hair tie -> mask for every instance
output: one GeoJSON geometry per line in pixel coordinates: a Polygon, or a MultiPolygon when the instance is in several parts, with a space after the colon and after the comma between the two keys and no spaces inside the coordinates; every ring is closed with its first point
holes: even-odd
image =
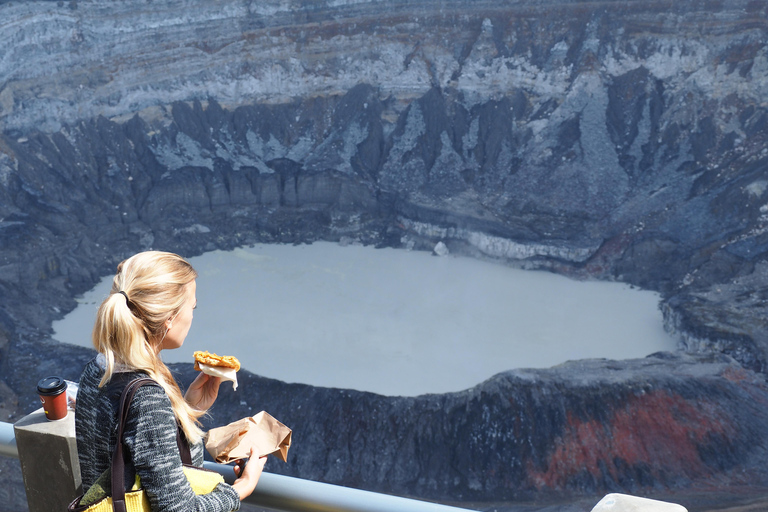
{"type": "Polygon", "coordinates": [[[131,302],[128,296],[125,291],[120,290],[118,293],[123,295],[125,297],[127,305],[130,305],[131,302]]]}

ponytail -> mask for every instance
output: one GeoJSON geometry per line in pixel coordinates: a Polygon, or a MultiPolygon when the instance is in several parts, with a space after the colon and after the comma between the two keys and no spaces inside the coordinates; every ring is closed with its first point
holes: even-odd
{"type": "Polygon", "coordinates": [[[186,289],[198,275],[188,262],[179,256],[171,253],[148,251],[136,255],[120,263],[117,268],[110,293],[99,308],[92,335],[93,345],[106,359],[106,369],[99,386],[107,384],[119,365],[135,370],[145,372],[163,388],[170,400],[176,418],[189,441],[195,443],[203,437],[198,419],[204,412],[192,408],[185,400],[169,369],[158,356],[159,345],[166,333],[165,322],[179,312],[186,299],[186,289]]]}

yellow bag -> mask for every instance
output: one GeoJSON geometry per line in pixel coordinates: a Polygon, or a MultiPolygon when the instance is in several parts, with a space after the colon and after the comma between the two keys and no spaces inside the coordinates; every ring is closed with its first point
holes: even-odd
{"type": "MultiPolygon", "coordinates": [[[[110,480],[110,471],[106,470],[86,493],[76,499],[67,509],[71,512],[113,512],[113,500],[107,491],[110,480]]],[[[223,476],[213,471],[189,466],[183,466],[183,470],[195,494],[199,495],[211,493],[218,484],[224,482],[223,476]]],[[[140,485],[140,480],[137,474],[135,484],[129,491],[125,492],[125,502],[126,510],[130,512],[150,512],[151,508],[145,492],[140,485]]]]}
{"type": "MultiPolygon", "coordinates": [[[[112,459],[111,467],[103,472],[86,493],[73,500],[68,507],[68,512],[151,512],[150,504],[145,491],[141,488],[139,476],[136,476],[134,485],[127,492],[123,488],[125,463],[123,456],[123,431],[127,419],[128,405],[137,389],[144,384],[155,383],[151,378],[141,378],[131,381],[122,392],[118,415],[119,423],[117,437],[118,441],[112,459]]],[[[224,482],[223,476],[216,472],[184,464],[183,470],[195,494],[199,495],[211,493],[218,484],[224,482]]],[[[188,446],[186,450],[180,450],[183,461],[191,463],[188,446]]]]}
{"type": "MultiPolygon", "coordinates": [[[[109,475],[108,469],[97,480],[84,495],[79,497],[69,505],[68,510],[71,512],[113,512],[114,509],[112,497],[108,495],[107,491],[103,484],[109,475]]],[[[137,512],[142,511],[151,512],[150,504],[145,491],[140,488],[140,480],[137,475],[134,486],[129,491],[125,492],[125,506],[127,511],[137,512]]]]}

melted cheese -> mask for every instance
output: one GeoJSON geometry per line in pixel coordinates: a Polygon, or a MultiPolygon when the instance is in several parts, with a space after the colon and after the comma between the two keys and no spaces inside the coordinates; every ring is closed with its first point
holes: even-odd
{"type": "Polygon", "coordinates": [[[202,363],[198,363],[200,368],[202,372],[212,376],[220,377],[224,380],[231,381],[233,384],[233,390],[236,390],[238,386],[236,370],[232,368],[220,367],[216,367],[208,365],[202,363]]]}

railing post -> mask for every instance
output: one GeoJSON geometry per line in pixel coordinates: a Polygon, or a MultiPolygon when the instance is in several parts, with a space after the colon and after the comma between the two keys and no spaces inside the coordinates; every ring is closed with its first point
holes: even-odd
{"type": "Polygon", "coordinates": [[[75,438],[74,413],[70,410],[65,418],[57,421],[48,421],[42,408],[22,418],[14,424],[15,438],[28,502],[29,512],[48,512],[56,510],[66,510],[67,505],[82,492],[81,478],[75,438]]]}

